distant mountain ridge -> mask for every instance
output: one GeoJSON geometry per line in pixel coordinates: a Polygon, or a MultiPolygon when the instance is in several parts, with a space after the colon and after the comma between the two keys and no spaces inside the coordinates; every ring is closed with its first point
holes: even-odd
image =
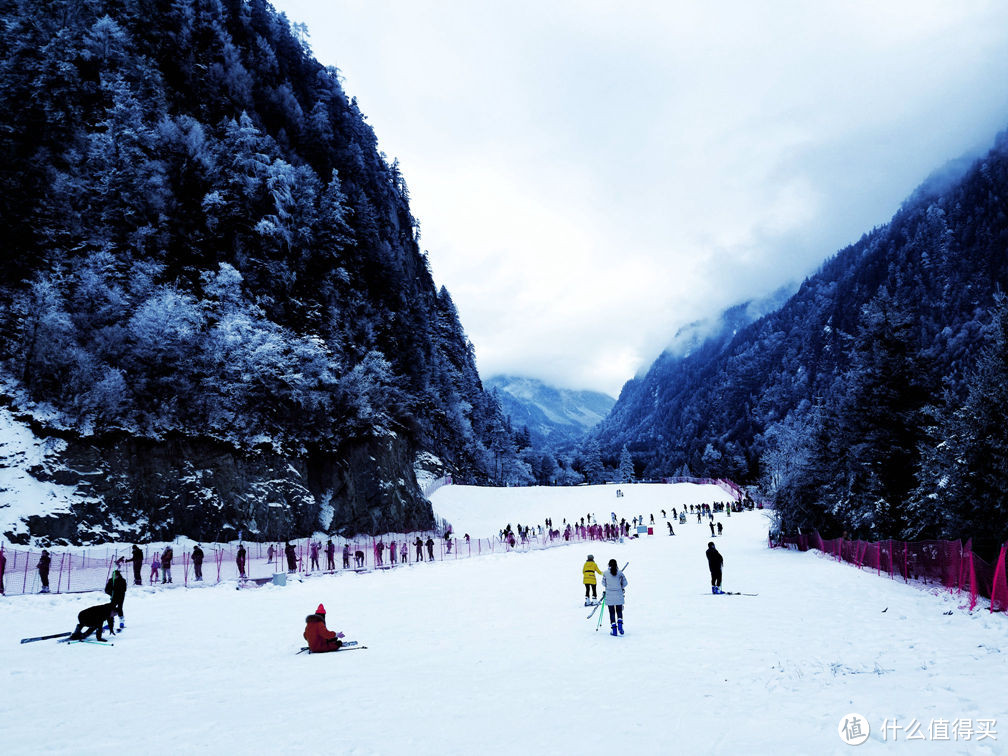
{"type": "Polygon", "coordinates": [[[625,385],[610,415],[590,433],[611,468],[625,446],[646,478],[683,472],[705,477],[728,477],[744,484],[759,484],[763,494],[774,498],[781,531],[811,530],[870,538],[985,537],[999,545],[1008,535],[1008,502],[1000,496],[992,506],[988,492],[1008,489],[1008,391],[1008,253],[1008,135],[1005,131],[981,159],[951,161],[930,175],[908,198],[890,220],[832,256],[781,305],[741,328],[714,328],[706,339],[684,335],[678,348],[667,349],[648,370],[625,385]]]}
{"type": "Polygon", "coordinates": [[[750,299],[729,307],[714,317],[710,317],[691,322],[678,330],[669,346],[665,349],[663,355],[678,358],[686,357],[695,350],[711,343],[723,343],[730,339],[739,330],[783,306],[798,289],[797,283],[790,283],[780,287],[766,296],[750,299]]]}
{"type": "Polygon", "coordinates": [[[495,392],[505,415],[510,418],[512,426],[516,430],[527,427],[534,442],[539,446],[544,442],[570,441],[579,439],[608,415],[616,400],[604,393],[586,390],[573,390],[558,388],[536,379],[516,376],[498,375],[484,381],[484,389],[495,392]]]}

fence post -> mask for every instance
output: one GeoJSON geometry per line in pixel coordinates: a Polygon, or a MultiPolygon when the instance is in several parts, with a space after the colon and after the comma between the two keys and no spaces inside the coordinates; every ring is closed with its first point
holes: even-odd
{"type": "MultiPolygon", "coordinates": [[[[1008,541],[1002,547],[995,568],[994,577],[992,582],[990,610],[992,614],[995,610],[995,605],[999,592],[1004,593],[1002,586],[1008,587],[1008,580],[1006,580],[1006,568],[1008,568],[1008,541]]],[[[1000,599],[1004,610],[1008,610],[1008,595],[1003,595],[1000,599]]]]}
{"type": "Polygon", "coordinates": [[[65,551],[61,556],[58,576],[57,589],[56,593],[60,592],[62,584],[62,573],[63,567],[66,557],[65,551]]]}

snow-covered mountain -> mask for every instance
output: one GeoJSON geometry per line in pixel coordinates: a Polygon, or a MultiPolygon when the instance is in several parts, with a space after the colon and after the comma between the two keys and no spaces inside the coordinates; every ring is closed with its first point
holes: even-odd
{"type": "Polygon", "coordinates": [[[525,377],[501,375],[492,377],[485,381],[484,385],[487,390],[496,391],[500,405],[516,430],[527,427],[534,443],[546,441],[550,443],[577,439],[605,418],[615,403],[615,399],[603,393],[593,391],[564,389],[549,385],[539,380],[525,377]]]}

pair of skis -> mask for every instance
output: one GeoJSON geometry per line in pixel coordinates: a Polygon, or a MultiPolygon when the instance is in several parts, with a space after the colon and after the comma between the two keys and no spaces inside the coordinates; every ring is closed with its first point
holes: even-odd
{"type": "Polygon", "coordinates": [[[72,634],[72,630],[67,632],[26,638],[21,639],[20,642],[22,644],[39,641],[60,638],[66,638],[72,634]]]}
{"type": "MultiPolygon", "coordinates": [[[[99,642],[103,644],[111,645],[111,642],[92,640],[86,639],[71,639],[72,631],[25,638],[20,640],[21,644],[53,639],[60,639],[58,642],[64,643],[81,641],[86,642],[99,642]]],[[[125,628],[121,628],[112,635],[114,635],[122,632],[125,628]]]]}
{"type": "MultiPolygon", "coordinates": [[[[360,645],[358,641],[348,641],[343,643],[342,643],[337,652],[348,650],[363,650],[369,647],[360,645]]],[[[310,652],[309,647],[305,646],[300,648],[296,655],[303,653],[310,652]]]]}

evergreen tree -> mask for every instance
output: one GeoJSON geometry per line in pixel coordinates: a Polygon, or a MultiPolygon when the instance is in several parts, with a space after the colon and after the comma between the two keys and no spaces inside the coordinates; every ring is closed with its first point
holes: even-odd
{"type": "Polygon", "coordinates": [[[918,357],[919,349],[914,339],[915,318],[884,289],[865,308],[854,346],[851,366],[848,372],[846,393],[840,402],[834,447],[838,450],[845,449],[839,483],[840,505],[847,510],[844,518],[850,532],[880,538],[897,537],[905,530],[907,501],[914,488],[922,436],[922,410],[930,400],[926,373],[918,357]]]}
{"type": "Polygon", "coordinates": [[[635,479],[635,472],[633,460],[625,443],[620,453],[619,466],[619,478],[621,483],[632,483],[635,479]]]}
{"type": "Polygon", "coordinates": [[[597,440],[591,437],[587,442],[582,453],[583,458],[582,467],[583,474],[588,483],[595,484],[603,482],[603,476],[604,468],[601,457],[601,449],[597,440]]]}
{"type": "Polygon", "coordinates": [[[998,545],[1008,539],[1008,297],[998,296],[990,329],[989,342],[968,382],[968,392],[963,405],[953,411],[945,430],[944,475],[936,480],[923,480],[923,489],[934,493],[936,506],[946,507],[952,512],[946,537],[973,538],[998,545]]]}

